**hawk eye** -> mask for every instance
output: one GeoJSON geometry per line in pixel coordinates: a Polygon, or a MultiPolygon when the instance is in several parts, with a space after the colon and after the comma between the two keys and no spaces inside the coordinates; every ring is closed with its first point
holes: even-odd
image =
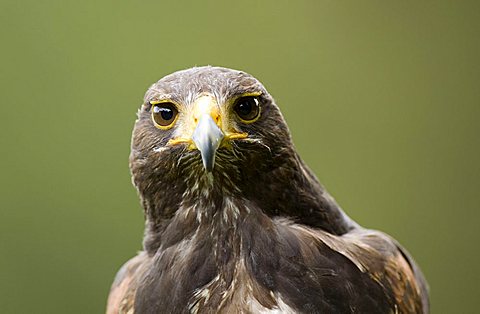
{"type": "Polygon", "coordinates": [[[239,98],[236,102],[234,106],[234,110],[239,117],[242,121],[247,123],[252,122],[258,118],[260,113],[259,101],[258,101],[257,97],[253,96],[247,96],[239,98]]]}
{"type": "Polygon", "coordinates": [[[152,119],[157,127],[161,129],[167,129],[173,126],[174,121],[175,122],[178,112],[174,104],[166,102],[166,103],[153,104],[151,112],[152,112],[152,119]]]}

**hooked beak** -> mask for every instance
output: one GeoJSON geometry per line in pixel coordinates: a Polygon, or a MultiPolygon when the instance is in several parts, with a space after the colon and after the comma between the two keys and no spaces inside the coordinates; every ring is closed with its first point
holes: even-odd
{"type": "Polygon", "coordinates": [[[229,147],[229,141],[244,139],[248,137],[248,133],[240,133],[230,126],[228,121],[222,121],[221,113],[215,97],[209,94],[204,94],[196,99],[193,105],[193,109],[183,125],[183,129],[180,130],[181,136],[169,140],[169,145],[184,144],[188,144],[189,149],[199,149],[204,167],[207,172],[212,172],[215,164],[215,156],[218,149],[221,146],[229,147]]]}
{"type": "Polygon", "coordinates": [[[212,172],[214,165],[216,152],[223,138],[225,137],[223,133],[212,118],[210,114],[205,113],[200,117],[197,125],[192,135],[192,139],[201,154],[203,165],[207,172],[212,172]]]}

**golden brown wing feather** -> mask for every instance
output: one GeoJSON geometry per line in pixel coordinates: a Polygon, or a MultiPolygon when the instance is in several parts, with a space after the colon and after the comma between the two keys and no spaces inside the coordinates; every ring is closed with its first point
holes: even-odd
{"type": "Polygon", "coordinates": [[[377,231],[364,229],[357,229],[341,236],[337,236],[321,231],[299,226],[294,226],[300,231],[307,233],[315,239],[324,243],[334,250],[342,254],[355,264],[362,272],[367,273],[370,277],[381,285],[388,295],[391,295],[395,304],[394,312],[401,313],[429,313],[428,287],[423,275],[418,267],[408,253],[396,241],[386,234],[377,231]]]}
{"type": "Polygon", "coordinates": [[[392,239],[398,250],[394,257],[389,259],[386,268],[390,278],[398,279],[393,281],[394,292],[397,302],[406,313],[410,312],[421,313],[419,312],[428,313],[429,311],[428,286],[423,274],[415,262],[411,257],[407,251],[394,240],[392,239]]]}
{"type": "Polygon", "coordinates": [[[145,271],[148,267],[151,260],[145,252],[141,252],[124,264],[118,272],[113,283],[109,293],[106,314],[134,313],[134,304],[135,294],[139,284],[139,281],[145,271]]]}

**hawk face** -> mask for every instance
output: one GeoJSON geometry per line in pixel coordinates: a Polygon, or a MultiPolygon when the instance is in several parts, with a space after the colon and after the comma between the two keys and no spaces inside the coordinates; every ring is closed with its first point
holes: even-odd
{"type": "MultiPolygon", "coordinates": [[[[243,72],[218,67],[200,67],[177,72],[163,78],[149,88],[146,94],[144,103],[140,110],[133,134],[130,164],[134,183],[145,201],[153,198],[158,199],[177,198],[185,193],[194,193],[201,190],[235,193],[245,192],[250,180],[266,173],[271,169],[281,166],[286,156],[293,152],[288,129],[279,110],[266,90],[258,80],[243,72]]],[[[172,200],[172,206],[181,200],[172,200]]]]}

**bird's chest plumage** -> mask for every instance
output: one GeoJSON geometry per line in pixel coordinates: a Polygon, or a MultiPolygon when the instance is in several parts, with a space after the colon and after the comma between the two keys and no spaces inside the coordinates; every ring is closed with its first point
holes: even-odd
{"type": "Polygon", "coordinates": [[[200,202],[192,207],[182,209],[177,215],[187,217],[192,214],[197,224],[195,230],[170,246],[161,246],[154,256],[150,269],[146,272],[136,296],[135,305],[137,312],[142,313],[168,312],[173,313],[201,313],[222,312],[226,313],[273,312],[350,312],[354,309],[373,309],[369,312],[388,312],[389,305],[380,286],[358,270],[355,265],[339,254],[320,244],[301,238],[287,225],[280,224],[266,216],[246,200],[238,200],[226,198],[221,202],[222,206],[213,210],[212,205],[200,202]],[[376,295],[380,302],[370,298],[362,300],[362,294],[376,295]]]}
{"type": "Polygon", "coordinates": [[[154,312],[158,311],[177,312],[216,312],[223,311],[231,313],[242,309],[247,312],[267,302],[266,306],[273,305],[272,292],[259,283],[255,273],[261,268],[265,268],[262,262],[263,258],[253,247],[256,237],[256,228],[251,223],[255,214],[246,206],[237,203],[245,204],[249,202],[240,202],[224,197],[221,208],[214,208],[214,202],[206,202],[201,200],[193,206],[181,208],[177,216],[187,218],[193,216],[197,225],[193,232],[171,246],[161,246],[153,258],[152,266],[145,276],[143,287],[137,293],[136,307],[139,312],[154,312]]]}

